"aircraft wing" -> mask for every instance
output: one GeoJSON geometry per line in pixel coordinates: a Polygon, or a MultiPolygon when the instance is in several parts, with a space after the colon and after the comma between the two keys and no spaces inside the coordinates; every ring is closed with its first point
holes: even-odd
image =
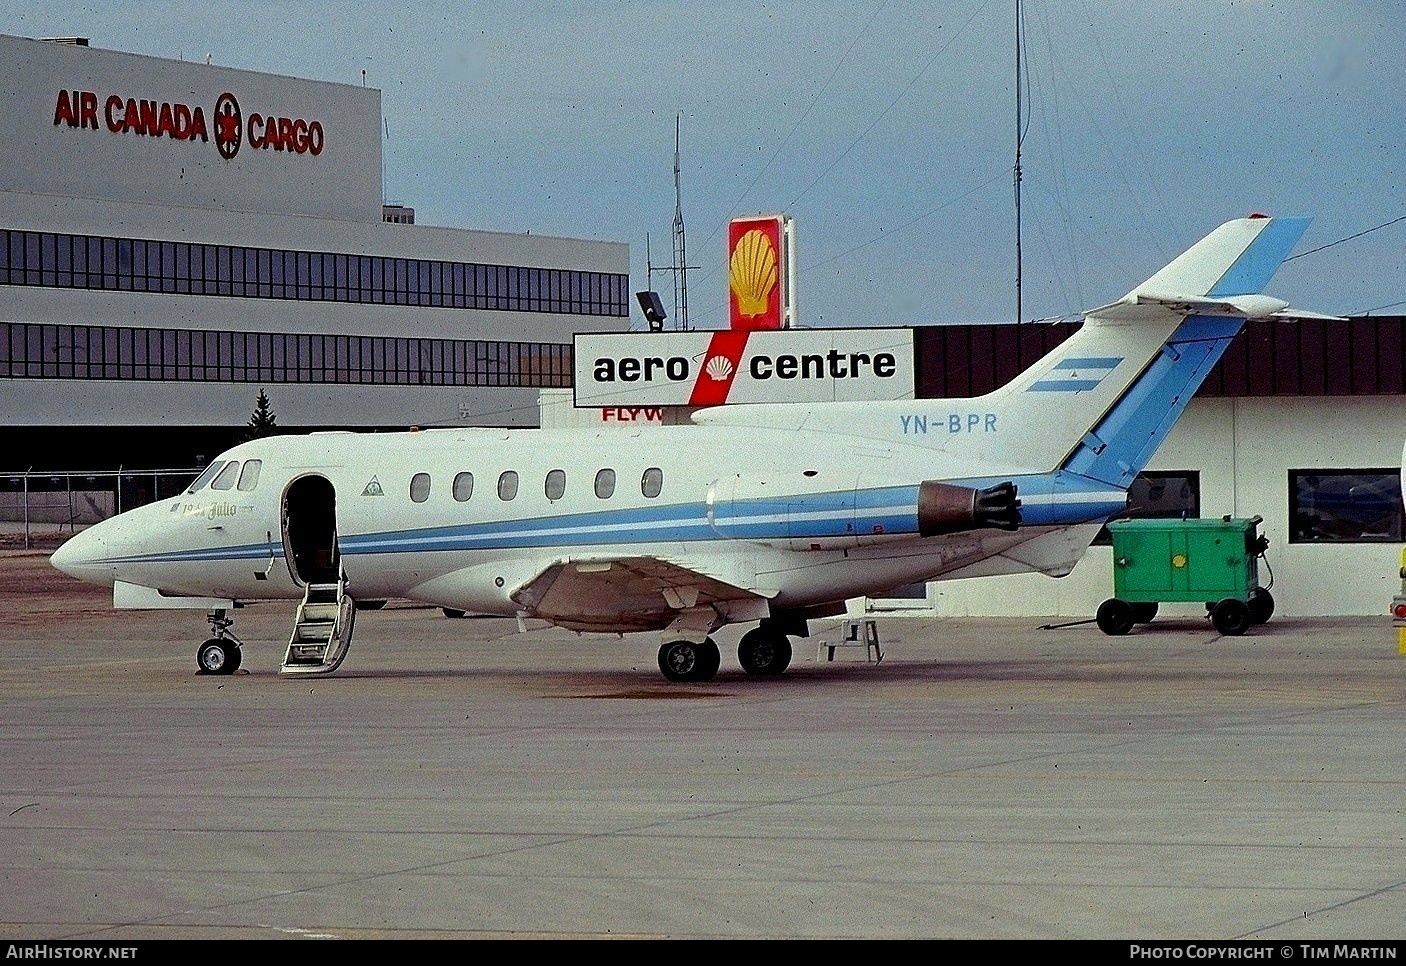
{"type": "Polygon", "coordinates": [[[731,615],[751,612],[763,617],[767,612],[765,595],[715,576],[706,574],[686,564],[652,556],[635,556],[618,558],[557,560],[517,587],[510,595],[528,614],[574,629],[658,629],[682,622],[689,623],[687,617],[711,609],[731,615]]]}

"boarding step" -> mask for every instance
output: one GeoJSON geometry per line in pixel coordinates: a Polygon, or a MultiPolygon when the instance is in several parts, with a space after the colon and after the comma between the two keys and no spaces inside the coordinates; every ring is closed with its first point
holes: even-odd
{"type": "Polygon", "coordinates": [[[877,664],[882,662],[884,655],[880,646],[877,620],[870,618],[847,618],[839,624],[840,635],[838,640],[821,639],[818,644],[817,661],[824,654],[826,661],[834,661],[836,648],[841,647],[865,647],[866,660],[877,664]]]}
{"type": "Polygon", "coordinates": [[[354,599],[346,594],[344,582],[320,584],[310,584],[306,587],[304,600],[299,606],[290,640],[281,669],[282,673],[309,675],[330,673],[338,668],[344,659],[351,641],[356,611],[354,599]]]}

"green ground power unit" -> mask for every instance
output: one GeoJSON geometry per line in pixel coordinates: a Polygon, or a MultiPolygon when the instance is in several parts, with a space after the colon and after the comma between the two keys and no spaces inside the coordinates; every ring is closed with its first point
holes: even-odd
{"type": "Polygon", "coordinates": [[[1260,584],[1258,563],[1269,543],[1257,530],[1262,519],[1259,515],[1247,518],[1191,519],[1129,519],[1108,523],[1113,545],[1114,596],[1099,606],[1095,620],[1104,632],[1114,636],[1128,633],[1135,625],[1153,620],[1160,602],[1203,602],[1217,631],[1224,635],[1241,635],[1252,626],[1267,621],[1273,612],[1273,599],[1267,587],[1260,584]]]}

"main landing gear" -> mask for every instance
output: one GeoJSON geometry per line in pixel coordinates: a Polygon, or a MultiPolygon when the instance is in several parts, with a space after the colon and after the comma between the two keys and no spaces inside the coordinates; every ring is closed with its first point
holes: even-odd
{"type": "Polygon", "coordinates": [[[711,637],[701,642],[679,640],[666,643],[660,647],[658,658],[659,667],[668,680],[676,682],[704,682],[712,680],[720,665],[720,653],[716,643],[711,637]]]}
{"type": "MultiPolygon", "coordinates": [[[[716,642],[710,637],[701,642],[679,640],[666,643],[661,646],[658,657],[659,667],[668,680],[676,682],[704,682],[712,680],[720,667],[720,654],[716,642]]],[[[764,625],[745,633],[738,644],[738,661],[746,673],[756,676],[775,676],[785,672],[792,658],[792,647],[786,634],[764,625]]]]}
{"type": "Polygon", "coordinates": [[[738,653],[739,661],[744,671],[754,676],[775,676],[784,672],[792,659],[792,648],[787,635],[763,626],[745,633],[739,643],[738,653]]]}
{"type": "Polygon", "coordinates": [[[242,643],[230,629],[234,618],[227,617],[225,608],[216,608],[207,613],[207,622],[211,625],[212,637],[200,645],[197,654],[198,673],[226,675],[233,674],[242,664],[242,643]]]}

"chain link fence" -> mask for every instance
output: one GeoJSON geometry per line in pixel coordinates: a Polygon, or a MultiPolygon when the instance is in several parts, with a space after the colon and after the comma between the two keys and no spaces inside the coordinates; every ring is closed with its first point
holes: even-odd
{"type": "Polygon", "coordinates": [[[53,546],[85,527],[127,510],[179,494],[200,474],[202,468],[119,470],[83,471],[29,471],[0,473],[0,544],[28,548],[53,546]]]}

